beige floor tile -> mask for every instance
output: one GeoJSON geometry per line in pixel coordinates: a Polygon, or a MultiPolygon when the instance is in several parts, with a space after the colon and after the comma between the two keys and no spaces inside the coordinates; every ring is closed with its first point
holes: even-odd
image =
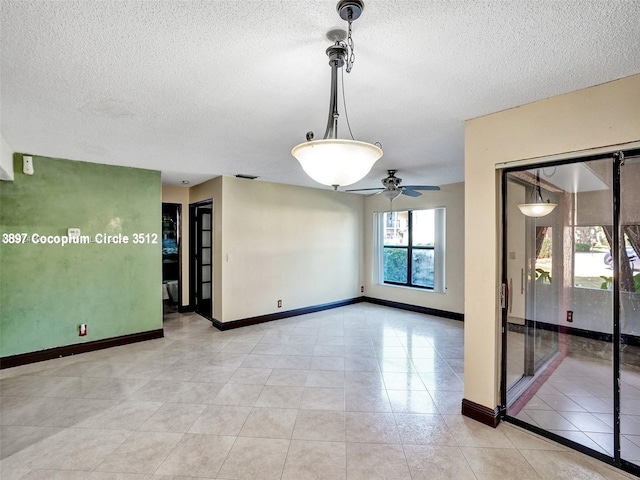
{"type": "MultiPolygon", "coordinates": [[[[194,314],[174,314],[165,318],[165,338],[0,371],[0,476],[5,480],[60,478],[103,480],[185,480],[190,478],[279,479],[407,478],[407,468],[414,479],[532,478],[529,464],[541,478],[592,478],[616,480],[633,478],[605,464],[506,423],[493,429],[461,416],[463,323],[366,304],[362,304],[223,332],[214,329],[209,322],[194,314]]],[[[598,362],[568,357],[534,398],[541,408],[529,402],[527,411],[553,427],[573,428],[554,432],[599,450],[598,442],[608,442],[612,425],[610,370],[600,370],[598,362]]],[[[623,431],[627,451],[640,452],[640,382],[628,375],[624,378],[623,431]]]]}
{"type": "Polygon", "coordinates": [[[152,402],[130,401],[126,400],[116,405],[100,415],[92,418],[80,423],[79,426],[85,428],[113,429],[128,430],[135,430],[151,417],[163,404],[160,402],[152,402]]]}
{"type": "Polygon", "coordinates": [[[229,436],[234,436],[238,435],[251,411],[251,407],[241,406],[231,406],[208,406],[189,429],[189,433],[229,436]]]}
{"type": "Polygon", "coordinates": [[[312,358],[311,356],[293,355],[282,355],[277,358],[277,363],[273,368],[279,369],[302,370],[308,370],[310,366],[312,358]]]}
{"type": "Polygon", "coordinates": [[[217,479],[234,480],[280,480],[289,447],[289,440],[275,439],[265,439],[238,437],[218,473],[217,479]]]}
{"type": "Polygon", "coordinates": [[[170,400],[182,386],[182,382],[178,380],[168,380],[156,378],[148,381],[140,388],[128,396],[127,400],[145,401],[152,402],[165,402],[170,400]]]}
{"type": "Polygon", "coordinates": [[[229,379],[228,384],[264,385],[272,372],[272,369],[268,368],[247,368],[240,367],[236,371],[229,379]]]}
{"type": "Polygon", "coordinates": [[[0,429],[0,460],[11,456],[60,432],[63,427],[46,427],[24,426],[2,426],[0,429]]]}
{"type": "Polygon", "coordinates": [[[207,404],[211,404],[218,393],[224,387],[225,383],[190,382],[183,382],[175,393],[168,400],[169,402],[184,403],[207,404]]]}
{"type": "Polygon", "coordinates": [[[140,473],[153,474],[160,465],[177,444],[184,434],[176,433],[152,432],[137,432],[132,435],[99,465],[96,469],[98,471],[132,473],[140,473]]]}
{"type": "Polygon", "coordinates": [[[272,372],[265,385],[297,386],[305,386],[309,370],[280,369],[276,368],[272,372]]]}
{"type": "Polygon", "coordinates": [[[347,479],[352,480],[411,480],[411,477],[403,449],[401,445],[389,445],[358,443],[347,443],[347,479]]]}
{"type": "Polygon", "coordinates": [[[290,439],[294,428],[298,409],[261,408],[254,407],[245,422],[238,436],[247,437],[274,438],[279,438],[290,439]]]}
{"type": "Polygon", "coordinates": [[[386,390],[367,387],[361,388],[345,388],[345,407],[346,411],[375,412],[391,412],[391,407],[386,390]]]}
{"type": "Polygon", "coordinates": [[[65,429],[50,437],[21,451],[7,460],[21,462],[34,469],[71,470],[92,470],[127,440],[132,432],[121,430],[74,429],[65,429]],[[82,455],[77,454],[82,451],[82,455]]]}
{"type": "Polygon", "coordinates": [[[305,387],[316,387],[339,388],[344,388],[345,382],[345,374],[343,371],[321,370],[310,370],[307,376],[305,387]]]}
{"type": "Polygon", "coordinates": [[[89,472],[83,471],[59,470],[48,470],[43,469],[39,470],[32,470],[20,480],[83,480],[88,479],[89,472]]]}
{"type": "Polygon", "coordinates": [[[235,441],[235,437],[194,434],[186,434],[180,441],[160,466],[155,473],[159,475],[169,475],[191,477],[198,477],[215,478],[235,441]]]}
{"type": "Polygon", "coordinates": [[[308,441],[304,440],[292,440],[289,449],[283,472],[282,480],[346,480],[346,447],[344,442],[308,441]]]}
{"type": "Polygon", "coordinates": [[[218,383],[223,384],[227,382],[236,371],[236,367],[228,367],[213,365],[204,365],[198,372],[198,373],[191,378],[191,382],[214,383],[218,383]]]}
{"type": "Polygon", "coordinates": [[[263,354],[251,353],[245,359],[240,366],[242,368],[275,368],[278,361],[280,357],[277,355],[263,354]]]}
{"type": "Polygon", "coordinates": [[[344,371],[345,367],[345,362],[343,356],[338,357],[332,356],[313,356],[309,369],[314,370],[323,370],[340,371],[344,371]]]}
{"type": "Polygon", "coordinates": [[[297,439],[341,442],[345,442],[345,413],[340,411],[308,410],[299,410],[297,416],[292,438],[297,439]]]}
{"type": "Polygon", "coordinates": [[[522,455],[536,471],[542,479],[549,480],[571,480],[580,479],[589,480],[602,479],[602,475],[584,458],[573,452],[564,452],[533,450],[521,450],[522,455]]]}
{"type": "Polygon", "coordinates": [[[534,434],[523,430],[518,427],[505,423],[501,423],[498,428],[505,434],[514,445],[517,448],[521,450],[547,450],[566,451],[568,447],[565,447],[552,441],[545,439],[534,434]]]}
{"type": "Polygon", "coordinates": [[[466,459],[458,447],[442,446],[428,446],[403,446],[412,479],[427,480],[477,480],[466,459]]]}
{"type": "Polygon", "coordinates": [[[166,403],[159,409],[144,423],[137,430],[144,431],[168,432],[183,433],[187,432],[207,406],[200,404],[178,403],[166,403]]]}
{"type": "Polygon", "coordinates": [[[214,398],[211,404],[220,405],[228,405],[253,406],[262,391],[263,387],[262,385],[255,385],[233,384],[227,383],[218,393],[214,398]]]}
{"type": "Polygon", "coordinates": [[[455,439],[459,446],[476,447],[503,448],[515,448],[504,433],[499,429],[492,428],[462,415],[442,415],[448,427],[450,432],[455,439]]]}
{"type": "Polygon", "coordinates": [[[92,472],[85,480],[148,480],[154,477],[152,475],[142,474],[123,473],[104,472],[92,472]]]}
{"type": "Polygon", "coordinates": [[[424,414],[394,414],[398,431],[402,445],[409,445],[411,444],[426,445],[457,446],[457,445],[446,424],[440,415],[424,414]]]}
{"type": "Polygon", "coordinates": [[[286,386],[265,385],[258,398],[255,404],[256,407],[294,408],[298,408],[301,400],[304,387],[286,386]]]}
{"type": "Polygon", "coordinates": [[[379,443],[400,444],[400,439],[397,430],[393,414],[389,413],[355,412],[346,412],[345,422],[346,421],[346,442],[371,443],[379,443]]]}
{"type": "Polygon", "coordinates": [[[393,412],[404,413],[432,413],[430,414],[440,413],[429,392],[425,391],[409,390],[388,390],[387,392],[391,408],[393,412]]]}
{"type": "Polygon", "coordinates": [[[541,478],[521,454],[520,452],[514,449],[484,448],[462,447],[461,450],[478,480],[488,480],[510,478],[521,480],[538,480],[541,478]]]}
{"type": "Polygon", "coordinates": [[[345,407],[344,393],[344,389],[340,388],[311,388],[304,388],[300,406],[301,409],[316,410],[335,410],[344,411],[345,407]]]}

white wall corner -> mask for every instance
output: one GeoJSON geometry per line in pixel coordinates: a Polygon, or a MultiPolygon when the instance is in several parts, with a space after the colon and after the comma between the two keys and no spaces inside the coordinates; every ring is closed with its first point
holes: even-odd
{"type": "Polygon", "coordinates": [[[14,181],[13,155],[13,151],[5,140],[4,136],[0,134],[0,180],[14,181]]]}

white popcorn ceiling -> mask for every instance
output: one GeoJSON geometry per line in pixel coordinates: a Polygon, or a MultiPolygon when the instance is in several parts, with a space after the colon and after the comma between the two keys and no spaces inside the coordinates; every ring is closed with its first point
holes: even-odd
{"type": "MultiPolygon", "coordinates": [[[[328,29],[347,26],[336,13],[336,0],[288,1],[2,1],[1,131],[12,150],[30,154],[161,170],[164,183],[180,184],[183,179],[195,184],[218,175],[252,174],[268,181],[324,188],[307,177],[289,151],[312,129],[320,139],[324,132],[328,107],[330,70],[325,53],[328,29]]],[[[356,58],[353,71],[344,78],[349,118],[355,139],[382,143],[385,154],[366,178],[350,188],[376,187],[388,168],[397,169],[405,184],[445,184],[464,180],[464,120],[635,74],[640,72],[640,0],[511,0],[507,1],[453,0],[419,1],[365,0],[364,13],[353,25],[356,58]]],[[[348,136],[341,102],[340,137],[348,136]]]]}

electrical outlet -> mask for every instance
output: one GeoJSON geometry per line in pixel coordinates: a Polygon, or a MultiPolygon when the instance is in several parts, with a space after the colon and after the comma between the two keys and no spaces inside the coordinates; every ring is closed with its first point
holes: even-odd
{"type": "Polygon", "coordinates": [[[87,325],[85,324],[81,324],[78,326],[79,336],[86,336],[87,334],[87,325]]]}
{"type": "Polygon", "coordinates": [[[278,300],[277,303],[277,307],[280,308],[282,307],[282,300],[278,300]]]}
{"type": "Polygon", "coordinates": [[[573,311],[568,310],[567,312],[567,316],[566,318],[567,322],[573,322],[573,311]]]}
{"type": "Polygon", "coordinates": [[[363,293],[364,293],[364,286],[361,286],[360,288],[360,292],[363,293]]]}

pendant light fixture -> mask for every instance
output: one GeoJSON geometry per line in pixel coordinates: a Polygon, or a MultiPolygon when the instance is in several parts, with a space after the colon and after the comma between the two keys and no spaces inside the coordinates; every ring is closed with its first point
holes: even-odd
{"type": "Polygon", "coordinates": [[[524,216],[535,217],[540,217],[545,216],[552,212],[558,204],[552,203],[548,200],[545,202],[542,197],[540,185],[539,170],[536,170],[536,182],[532,194],[535,194],[535,198],[533,203],[529,202],[530,203],[519,204],[518,207],[524,216]]]}
{"type": "MultiPolygon", "coordinates": [[[[346,72],[350,72],[355,58],[353,50],[352,29],[352,22],[360,16],[365,4],[360,0],[340,0],[337,5],[337,10],[341,18],[348,22],[348,32],[345,44],[344,37],[336,40],[326,51],[331,69],[331,85],[330,106],[324,138],[320,140],[313,140],[314,136],[313,132],[307,132],[307,141],[294,147],[291,152],[301,165],[306,173],[314,180],[322,184],[333,186],[336,191],[339,186],[350,185],[360,180],[369,173],[373,165],[383,154],[382,149],[377,145],[352,139],[338,139],[338,70],[346,64],[346,72]]],[[[335,34],[335,30],[330,33],[335,34]]]]}

